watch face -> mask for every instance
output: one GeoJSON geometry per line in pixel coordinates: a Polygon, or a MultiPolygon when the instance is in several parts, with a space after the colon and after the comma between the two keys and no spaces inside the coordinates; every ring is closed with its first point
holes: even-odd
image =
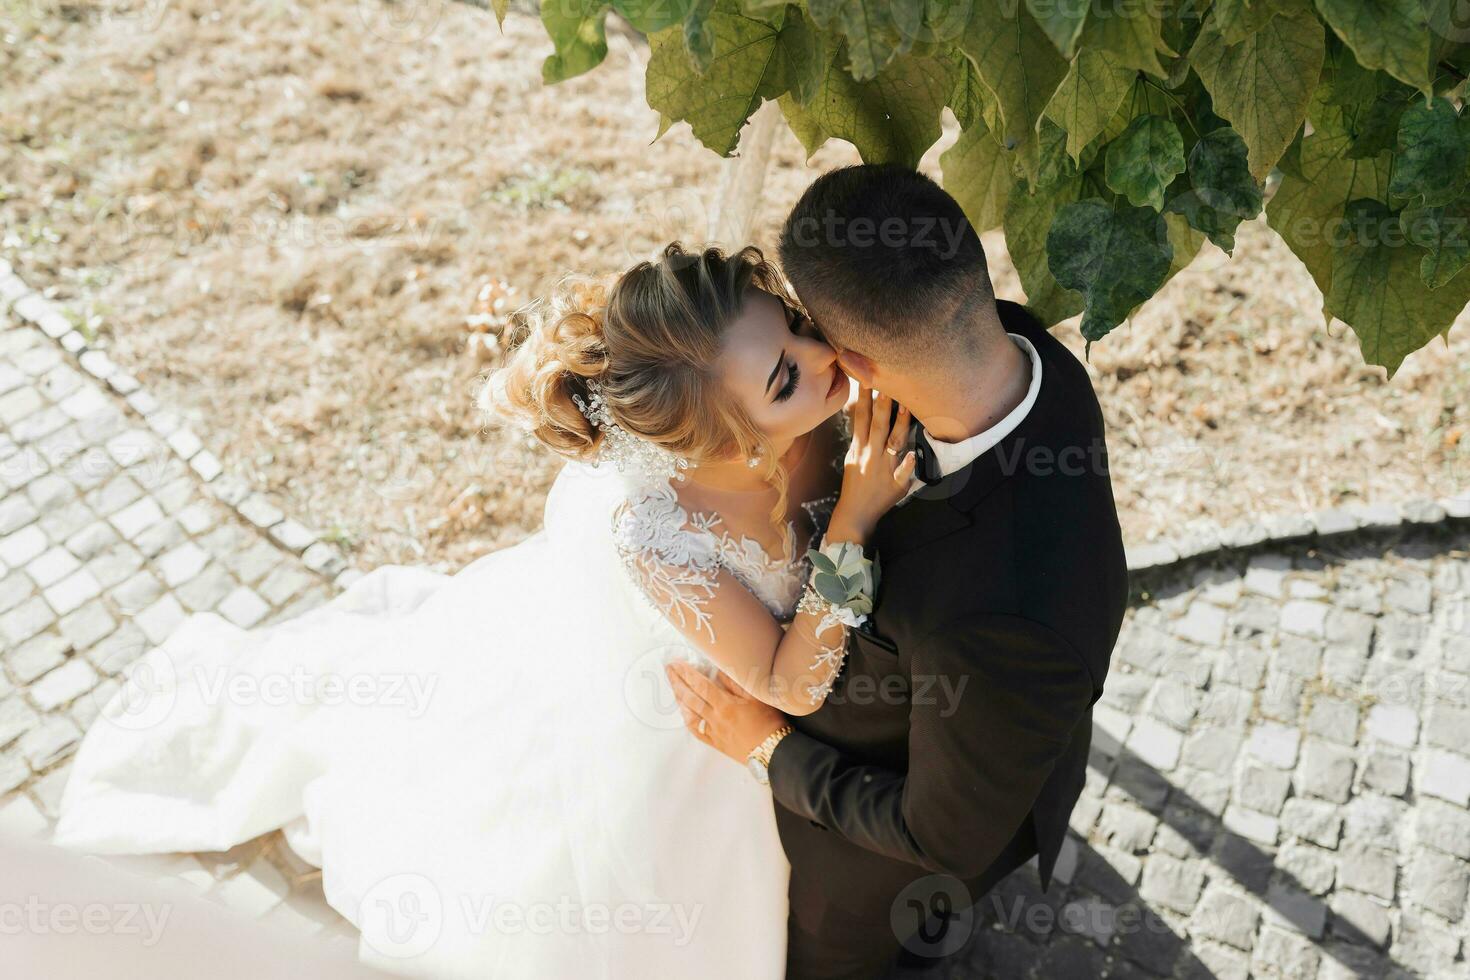
{"type": "Polygon", "coordinates": [[[747,761],[747,767],[755,779],[762,784],[768,784],[768,768],[759,758],[749,758],[747,761]]]}

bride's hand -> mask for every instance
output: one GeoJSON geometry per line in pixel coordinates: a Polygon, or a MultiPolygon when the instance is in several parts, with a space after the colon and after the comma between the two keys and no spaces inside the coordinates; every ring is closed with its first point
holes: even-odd
{"type": "Polygon", "coordinates": [[[900,456],[909,434],[911,419],[907,408],[900,406],[891,426],[893,399],[860,385],[851,412],[852,440],[845,459],[842,487],[827,532],[828,542],[847,541],[863,544],[881,517],[905,496],[916,466],[916,455],[912,450],[900,456]]]}

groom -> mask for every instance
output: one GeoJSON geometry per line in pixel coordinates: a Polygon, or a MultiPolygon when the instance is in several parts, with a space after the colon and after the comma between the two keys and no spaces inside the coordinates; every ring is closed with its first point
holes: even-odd
{"type": "MultiPolygon", "coordinates": [[[[946,911],[963,914],[1001,879],[1037,854],[1042,887],[1047,887],[1088,765],[1092,705],[1101,693],[1129,591],[1124,554],[1108,472],[1101,411],[1083,366],[1020,305],[994,299],[981,241],[952,197],[923,175],[900,167],[864,165],[828,172],[811,185],[787,219],[778,249],[785,272],[849,375],[910,408],[921,428],[914,440],[921,461],[910,495],[882,519],[868,545],[882,567],[875,612],[864,627],[851,631],[847,662],[825,704],[766,751],[780,834],[791,864],[787,976],[792,979],[881,977],[905,949],[908,959],[941,956],[963,942],[965,929],[945,929],[946,911]]],[[[698,687],[714,708],[704,739],[739,761],[789,721],[768,706],[684,672],[675,683],[698,687]]]]}

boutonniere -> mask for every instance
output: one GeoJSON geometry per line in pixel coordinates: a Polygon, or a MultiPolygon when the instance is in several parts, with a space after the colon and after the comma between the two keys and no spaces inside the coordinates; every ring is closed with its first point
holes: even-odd
{"type": "Polygon", "coordinates": [[[866,557],[861,546],[851,542],[824,544],[820,550],[809,550],[806,555],[815,571],[811,584],[820,598],[831,607],[831,615],[847,626],[856,627],[862,625],[873,610],[880,572],[876,562],[866,557]]]}

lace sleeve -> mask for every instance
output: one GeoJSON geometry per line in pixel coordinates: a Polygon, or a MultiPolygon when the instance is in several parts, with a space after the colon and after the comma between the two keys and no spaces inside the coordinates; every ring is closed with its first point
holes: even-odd
{"type": "Polygon", "coordinates": [[[664,484],[636,494],[618,508],[614,516],[614,539],[618,553],[634,582],[667,619],[686,633],[703,634],[713,643],[715,636],[709,603],[715,597],[720,571],[718,540],[711,528],[716,519],[701,515],[690,516],[678,503],[672,488],[664,484]]]}
{"type": "Polygon", "coordinates": [[[726,563],[717,517],[688,513],[679,505],[671,487],[642,490],[617,509],[614,526],[617,549],[634,582],[660,613],[738,685],[755,697],[791,714],[808,714],[823,702],[841,665],[846,628],[810,602],[800,610],[788,629],[726,563]]]}

